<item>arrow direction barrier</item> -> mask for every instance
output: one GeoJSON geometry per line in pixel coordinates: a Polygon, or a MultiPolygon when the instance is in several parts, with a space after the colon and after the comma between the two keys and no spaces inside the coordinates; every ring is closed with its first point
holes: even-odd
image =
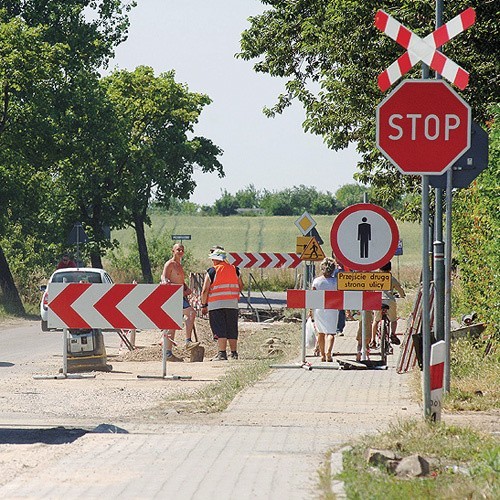
{"type": "Polygon", "coordinates": [[[133,284],[99,284],[77,283],[50,283],[48,287],[48,326],[52,328],[64,328],[87,329],[91,328],[110,329],[181,329],[183,321],[183,311],[182,307],[183,293],[182,285],[165,284],[159,285],[133,284]]]}
{"type": "Polygon", "coordinates": [[[240,268],[297,268],[302,262],[299,254],[293,253],[267,253],[233,252],[228,254],[227,260],[231,264],[240,268]]]}
{"type": "Polygon", "coordinates": [[[407,50],[407,51],[379,75],[378,82],[379,87],[382,91],[386,90],[421,60],[438,73],[462,90],[468,85],[469,73],[436,49],[441,46],[475,23],[475,10],[471,7],[466,10],[422,39],[391,16],[382,10],[378,11],[375,16],[375,26],[407,50]]]}
{"type": "Polygon", "coordinates": [[[287,292],[287,307],[292,308],[333,309],[342,310],[346,309],[351,310],[377,310],[381,309],[382,303],[382,292],[360,291],[336,291],[314,290],[307,290],[289,289],[287,292]]]}

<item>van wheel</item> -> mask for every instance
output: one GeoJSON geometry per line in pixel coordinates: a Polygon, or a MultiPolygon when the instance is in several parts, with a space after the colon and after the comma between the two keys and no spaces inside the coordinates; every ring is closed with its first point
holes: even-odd
{"type": "Polygon", "coordinates": [[[48,322],[43,320],[41,320],[41,328],[43,332],[45,332],[49,331],[48,324],[48,322]]]}

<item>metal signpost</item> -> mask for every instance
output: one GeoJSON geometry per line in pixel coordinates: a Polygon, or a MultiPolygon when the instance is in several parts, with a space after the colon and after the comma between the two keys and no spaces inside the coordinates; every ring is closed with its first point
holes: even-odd
{"type": "MultiPolygon", "coordinates": [[[[437,29],[422,39],[382,10],[378,11],[375,17],[375,26],[408,50],[402,56],[379,75],[378,83],[381,90],[386,90],[417,63],[423,62],[423,80],[405,81],[377,107],[377,146],[388,159],[404,174],[418,174],[422,176],[422,310],[424,417],[431,418],[430,349],[430,306],[429,302],[430,278],[428,255],[429,247],[429,176],[442,174],[469,149],[471,124],[470,107],[446,84],[440,80],[428,81],[429,67],[462,90],[468,85],[469,73],[439,51],[441,46],[475,23],[475,11],[471,7],[441,26],[440,14],[442,3],[438,0],[436,21],[437,29]]],[[[449,195],[451,199],[451,176],[448,175],[449,195]]],[[[441,247],[434,246],[444,258],[441,247]]]]}
{"type": "MultiPolygon", "coordinates": [[[[399,240],[399,232],[394,218],[383,208],[369,203],[359,203],[346,208],[337,216],[331,228],[330,239],[333,251],[338,261],[346,267],[358,271],[374,271],[389,262],[394,254],[399,240]]],[[[366,312],[362,312],[362,336],[361,357],[362,361],[367,360],[366,341],[369,334],[366,316],[366,312]]]]}

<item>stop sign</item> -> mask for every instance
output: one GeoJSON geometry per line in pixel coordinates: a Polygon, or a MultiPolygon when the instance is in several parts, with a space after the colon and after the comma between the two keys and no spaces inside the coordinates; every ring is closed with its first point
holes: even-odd
{"type": "Polygon", "coordinates": [[[405,80],[377,106],[377,147],[403,174],[439,175],[445,172],[470,146],[471,111],[469,105],[443,80],[405,80]]]}

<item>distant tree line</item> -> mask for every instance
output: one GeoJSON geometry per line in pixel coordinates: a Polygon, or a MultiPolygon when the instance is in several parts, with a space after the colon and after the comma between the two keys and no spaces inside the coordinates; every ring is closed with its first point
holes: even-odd
{"type": "Polygon", "coordinates": [[[275,191],[265,189],[259,190],[252,184],[232,194],[224,190],[219,198],[210,206],[197,204],[187,201],[172,199],[169,206],[169,213],[174,213],[212,215],[228,216],[237,214],[279,216],[301,215],[305,211],[317,215],[327,215],[336,214],[348,206],[363,201],[365,192],[371,202],[371,188],[355,183],[351,183],[340,187],[333,195],[330,191],[322,192],[313,187],[302,185],[275,191]]]}

